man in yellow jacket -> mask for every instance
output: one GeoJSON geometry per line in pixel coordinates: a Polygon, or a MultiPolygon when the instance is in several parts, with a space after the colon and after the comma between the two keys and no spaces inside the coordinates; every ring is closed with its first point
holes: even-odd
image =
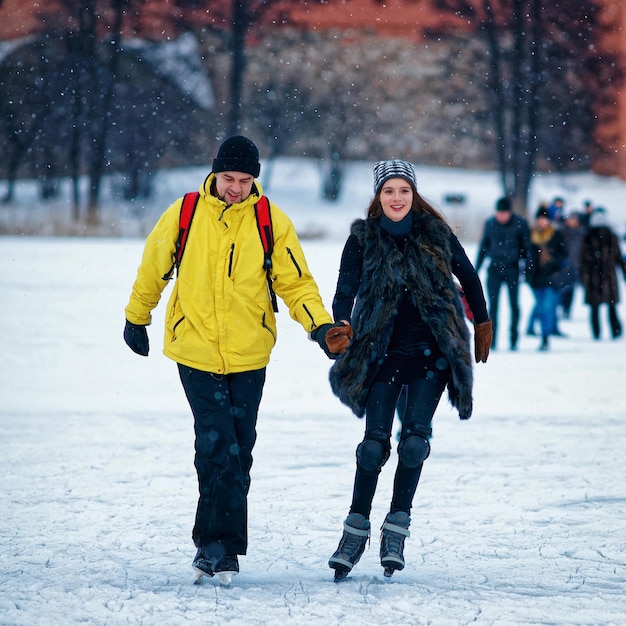
{"type": "MultiPolygon", "coordinates": [[[[259,233],[254,208],[263,192],[256,179],[260,173],[259,150],[249,138],[234,135],[221,144],[210,173],[199,189],[200,195],[166,313],[164,353],[178,364],[180,378],[194,417],[195,437],[195,462],[199,485],[199,497],[192,537],[198,552],[193,563],[198,575],[218,575],[225,581],[238,571],[238,555],[247,553],[247,502],[258,411],[265,379],[265,370],[278,333],[264,266],[264,250],[259,233]]],[[[274,243],[271,274],[272,288],[288,307],[291,317],[300,323],[331,359],[345,351],[352,333],[349,324],[334,324],[322,301],[316,284],[310,272],[293,225],[287,215],[272,203],[271,214],[274,243]]],[[[166,210],[146,240],[143,256],[127,307],[124,340],[134,352],[147,357],[149,349],[146,327],[151,321],[151,312],[158,304],[176,255],[182,197],[166,210]]]]}

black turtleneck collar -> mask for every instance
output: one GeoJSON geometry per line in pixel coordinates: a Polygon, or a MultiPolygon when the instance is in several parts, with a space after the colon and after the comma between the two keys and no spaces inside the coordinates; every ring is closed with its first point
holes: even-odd
{"type": "Polygon", "coordinates": [[[412,226],[413,212],[411,210],[400,222],[395,222],[390,219],[383,213],[380,218],[381,223],[381,227],[391,235],[397,237],[405,236],[410,234],[412,226]]]}

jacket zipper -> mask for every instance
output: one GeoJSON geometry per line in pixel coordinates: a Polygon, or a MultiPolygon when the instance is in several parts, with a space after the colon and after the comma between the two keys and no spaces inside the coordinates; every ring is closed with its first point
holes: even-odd
{"type": "Polygon", "coordinates": [[[298,277],[301,278],[302,276],[302,272],[290,248],[288,247],[287,246],[286,250],[298,273],[298,277]]]}
{"type": "Polygon", "coordinates": [[[316,324],[313,316],[310,312],[306,305],[307,304],[304,304],[302,305],[305,312],[306,312],[310,319],[313,324],[313,328],[314,330],[317,326],[317,324],[316,324]]]}
{"type": "Polygon", "coordinates": [[[235,244],[233,242],[231,245],[229,261],[228,270],[228,277],[231,278],[232,274],[233,261],[234,255],[235,244]]]}

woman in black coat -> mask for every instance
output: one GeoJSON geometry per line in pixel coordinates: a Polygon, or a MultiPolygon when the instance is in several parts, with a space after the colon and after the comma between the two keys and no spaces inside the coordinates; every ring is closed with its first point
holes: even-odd
{"type": "Polygon", "coordinates": [[[590,217],[590,227],[583,240],[580,253],[580,262],[581,282],[585,291],[585,301],[590,307],[590,321],[594,339],[599,339],[601,334],[599,318],[599,308],[601,304],[607,304],[612,337],[617,339],[622,333],[622,326],[617,311],[616,305],[619,301],[619,293],[616,267],[620,267],[626,281],[626,263],[622,255],[617,237],[610,228],[603,209],[597,209],[590,217]]]}
{"type": "Polygon", "coordinates": [[[352,324],[354,336],[346,352],[335,361],[330,373],[332,391],[360,417],[366,416],[365,437],[356,450],[357,463],[352,502],[339,546],[328,562],[335,571],[335,580],[343,579],[361,557],[370,534],[370,513],[380,471],[390,456],[392,424],[400,392],[405,388],[407,400],[398,447],[398,460],[390,509],[382,526],[380,557],[387,577],[404,567],[403,544],[409,534],[410,510],[424,461],[430,453],[431,420],[442,394],[447,386],[449,399],[463,420],[471,416],[473,378],[468,326],[453,274],[458,277],[474,317],[475,329],[475,361],[486,362],[492,338],[491,326],[480,281],[458,240],[440,214],[418,194],[414,170],[411,164],[400,160],[378,162],[374,167],[375,195],[367,211],[367,219],[355,221],[344,248],[333,306],[334,319],[352,324]]]}

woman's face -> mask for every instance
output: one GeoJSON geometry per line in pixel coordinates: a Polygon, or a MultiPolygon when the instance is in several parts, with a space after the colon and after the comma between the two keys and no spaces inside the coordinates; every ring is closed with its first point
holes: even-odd
{"type": "Polygon", "coordinates": [[[541,231],[545,230],[551,223],[548,217],[541,216],[536,219],[536,226],[539,231],[541,231]]]}
{"type": "Polygon", "coordinates": [[[399,222],[408,214],[411,209],[413,198],[413,190],[410,184],[405,180],[401,178],[393,178],[386,181],[380,191],[380,201],[384,215],[394,222],[399,222]]]}

